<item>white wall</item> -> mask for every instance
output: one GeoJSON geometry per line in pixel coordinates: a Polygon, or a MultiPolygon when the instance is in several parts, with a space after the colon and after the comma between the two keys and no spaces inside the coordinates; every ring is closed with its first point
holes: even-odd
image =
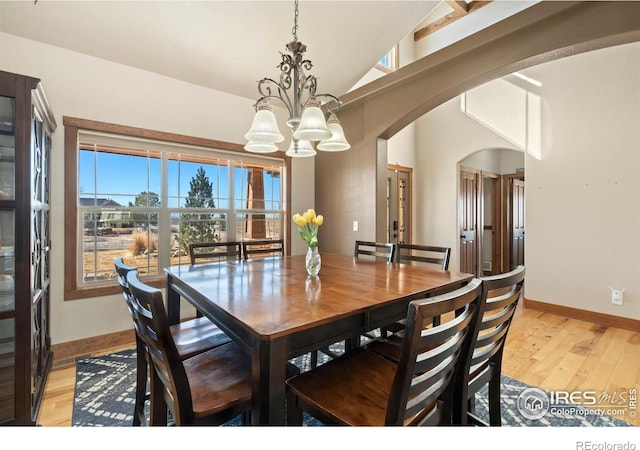
{"type": "MultiPolygon", "coordinates": [[[[100,335],[131,328],[131,320],[127,313],[121,295],[69,301],[63,300],[64,256],[64,226],[55,226],[64,223],[64,135],[62,115],[244,144],[244,135],[252,121],[254,100],[242,98],[51,46],[20,38],[0,32],[0,47],[2,51],[0,70],[36,77],[42,80],[59,127],[52,137],[52,175],[51,198],[52,202],[51,323],[52,344],[100,335]]],[[[293,208],[307,208],[313,204],[313,162],[293,161],[292,204],[293,208]]]]}
{"type": "MultiPolygon", "coordinates": [[[[543,101],[543,133],[542,160],[526,156],[526,238],[525,263],[527,267],[526,297],[533,300],[635,319],[640,319],[640,182],[640,135],[637,131],[640,114],[640,85],[636,77],[640,70],[640,44],[636,43],[563,59],[529,69],[523,72],[543,83],[536,91],[543,101]],[[609,286],[625,290],[625,306],[611,305],[609,286]]],[[[421,206],[414,211],[417,218],[416,241],[440,242],[454,249],[450,268],[458,268],[457,188],[457,163],[474,151],[490,148],[515,148],[508,142],[460,112],[457,97],[430,112],[417,121],[417,161],[414,194],[421,206]]],[[[518,166],[516,161],[503,161],[504,166],[518,166]]]]}
{"type": "Polygon", "coordinates": [[[640,319],[640,136],[638,129],[640,114],[640,44],[635,43],[561,60],[526,71],[531,76],[544,82],[541,91],[545,107],[544,139],[549,144],[543,147],[543,159],[539,161],[528,156],[526,163],[526,230],[527,298],[604,313],[640,319]],[[626,290],[624,307],[611,305],[610,287],[626,290]]]}

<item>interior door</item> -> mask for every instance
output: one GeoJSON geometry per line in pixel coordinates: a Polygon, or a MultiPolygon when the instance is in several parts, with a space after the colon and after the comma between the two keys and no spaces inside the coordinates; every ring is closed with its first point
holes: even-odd
{"type": "Polygon", "coordinates": [[[512,197],[511,202],[512,218],[511,241],[511,265],[510,269],[512,270],[519,265],[524,265],[524,248],[525,224],[524,220],[525,194],[525,184],[524,180],[516,179],[512,179],[512,197]]]}
{"type": "Polygon", "coordinates": [[[482,204],[479,208],[478,217],[482,219],[482,222],[478,224],[478,229],[482,231],[481,238],[478,238],[480,251],[481,276],[488,276],[500,273],[501,267],[501,252],[502,248],[501,235],[501,213],[502,209],[501,200],[501,189],[500,176],[494,173],[485,171],[480,171],[480,177],[482,184],[482,204]]]}
{"type": "Polygon", "coordinates": [[[394,165],[388,165],[387,202],[387,241],[394,243],[411,243],[411,180],[412,170],[411,168],[394,165]]]}
{"type": "Polygon", "coordinates": [[[459,270],[465,273],[478,274],[477,259],[477,233],[478,211],[478,184],[479,176],[478,172],[469,169],[461,168],[460,173],[459,208],[460,230],[460,265],[459,270]]]}

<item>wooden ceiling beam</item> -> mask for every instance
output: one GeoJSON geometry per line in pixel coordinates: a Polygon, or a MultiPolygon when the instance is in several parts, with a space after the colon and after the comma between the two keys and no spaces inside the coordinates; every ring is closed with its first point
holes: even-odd
{"type": "Polygon", "coordinates": [[[469,8],[469,4],[466,1],[462,0],[455,0],[451,1],[446,1],[446,3],[455,11],[453,12],[457,12],[465,14],[467,13],[469,8]]]}
{"type": "Polygon", "coordinates": [[[463,17],[474,12],[492,2],[490,1],[473,1],[467,4],[465,1],[447,1],[447,3],[453,10],[453,12],[437,20],[418,30],[414,34],[414,41],[417,41],[437,31],[463,17]]]}

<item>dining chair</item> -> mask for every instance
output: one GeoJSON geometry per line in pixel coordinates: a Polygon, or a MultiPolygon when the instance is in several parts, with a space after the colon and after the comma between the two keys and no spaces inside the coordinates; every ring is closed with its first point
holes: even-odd
{"type": "MultiPolygon", "coordinates": [[[[132,318],[134,324],[136,347],[136,379],[133,426],[140,426],[147,423],[144,409],[146,400],[151,396],[147,391],[147,383],[151,368],[148,364],[147,353],[147,348],[139,332],[139,328],[133,305],[127,277],[128,273],[133,273],[137,276],[138,272],[136,268],[125,264],[122,257],[115,257],[114,264],[119,284],[120,284],[128,311],[132,318]]],[[[232,340],[206,317],[186,320],[170,327],[170,332],[180,359],[185,359],[208,350],[230,342],[232,340]]]]}
{"type": "MultiPolygon", "coordinates": [[[[524,265],[517,268],[504,274],[481,278],[486,293],[477,335],[472,344],[473,352],[463,379],[458,382],[455,391],[457,397],[454,403],[454,423],[463,425],[467,424],[501,426],[500,390],[502,355],[509,327],[523,289],[525,270],[524,265]],[[489,422],[481,420],[475,413],[475,395],[484,385],[488,385],[488,396],[489,422]]],[[[401,349],[402,335],[405,331],[374,340],[367,344],[367,348],[392,361],[399,361],[401,349]]]]}
{"type": "Polygon", "coordinates": [[[189,253],[191,265],[195,265],[199,260],[204,261],[216,261],[228,259],[241,259],[242,249],[240,242],[208,242],[206,243],[193,243],[189,244],[189,253]]]}
{"type": "Polygon", "coordinates": [[[446,294],[412,301],[408,304],[407,322],[398,363],[392,361],[364,347],[360,347],[311,370],[287,380],[287,424],[301,424],[303,410],[323,423],[359,426],[406,425],[404,426],[452,424],[453,382],[468,363],[471,346],[480,316],[484,293],[483,285],[480,280],[474,279],[462,288],[446,294]],[[437,315],[443,315],[455,311],[457,315],[449,314],[450,319],[434,327],[431,319],[437,315]]]}
{"type": "MultiPolygon", "coordinates": [[[[448,270],[451,252],[451,248],[439,246],[414,244],[398,243],[396,247],[395,261],[399,263],[410,264],[416,264],[428,266],[437,267],[443,270],[448,270]]],[[[387,336],[400,331],[404,328],[404,320],[400,321],[380,328],[380,336],[387,336]]],[[[365,337],[372,338],[370,334],[365,337]]],[[[434,321],[437,325],[438,318],[434,321]]]]}
{"type": "Polygon", "coordinates": [[[469,369],[466,373],[463,381],[456,391],[457,396],[454,406],[454,422],[458,424],[471,424],[485,426],[501,426],[501,373],[503,352],[509,329],[519,300],[523,292],[525,276],[525,266],[518,266],[512,271],[502,274],[481,278],[487,294],[477,337],[472,343],[472,355],[469,369]],[[489,422],[480,419],[475,413],[475,401],[477,393],[484,385],[488,385],[488,400],[489,422]]]}
{"type": "Polygon", "coordinates": [[[252,393],[251,360],[249,355],[233,341],[185,359],[180,355],[167,319],[162,292],[141,282],[134,271],[130,271],[126,278],[131,295],[131,301],[136,318],[136,328],[147,348],[147,354],[153,369],[151,373],[151,396],[152,400],[151,425],[167,425],[167,410],[171,413],[176,426],[191,425],[219,425],[242,414],[246,422],[246,413],[250,410],[252,393]]]}
{"type": "Polygon", "coordinates": [[[448,270],[449,262],[450,260],[451,248],[447,247],[429,245],[411,244],[400,243],[396,245],[396,262],[401,263],[422,263],[426,264],[437,265],[443,270],[448,270]]]}
{"type": "Polygon", "coordinates": [[[264,240],[242,241],[242,250],[243,258],[246,260],[256,256],[284,256],[284,239],[277,239],[273,240],[268,239],[264,240]]]}
{"type": "Polygon", "coordinates": [[[355,243],[354,256],[359,259],[385,260],[390,263],[394,261],[396,249],[394,244],[389,242],[376,242],[356,240],[355,243]]]}

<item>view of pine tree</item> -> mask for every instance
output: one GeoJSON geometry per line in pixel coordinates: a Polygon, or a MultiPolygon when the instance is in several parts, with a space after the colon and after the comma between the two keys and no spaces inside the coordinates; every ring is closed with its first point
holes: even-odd
{"type": "MultiPolygon", "coordinates": [[[[148,207],[160,207],[160,199],[158,194],[150,191],[144,191],[136,196],[133,203],[129,202],[129,206],[148,207]]],[[[158,214],[136,213],[131,213],[131,219],[134,227],[146,227],[147,225],[156,226],[158,225],[158,214]]]]}
{"type": "MultiPolygon", "coordinates": [[[[190,213],[181,215],[179,243],[184,250],[188,250],[189,243],[211,242],[215,242],[219,240],[216,230],[216,223],[213,214],[207,214],[190,213]]],[[[201,166],[190,181],[190,189],[185,204],[185,208],[215,208],[215,203],[213,199],[213,187],[204,169],[201,166]]]]}

